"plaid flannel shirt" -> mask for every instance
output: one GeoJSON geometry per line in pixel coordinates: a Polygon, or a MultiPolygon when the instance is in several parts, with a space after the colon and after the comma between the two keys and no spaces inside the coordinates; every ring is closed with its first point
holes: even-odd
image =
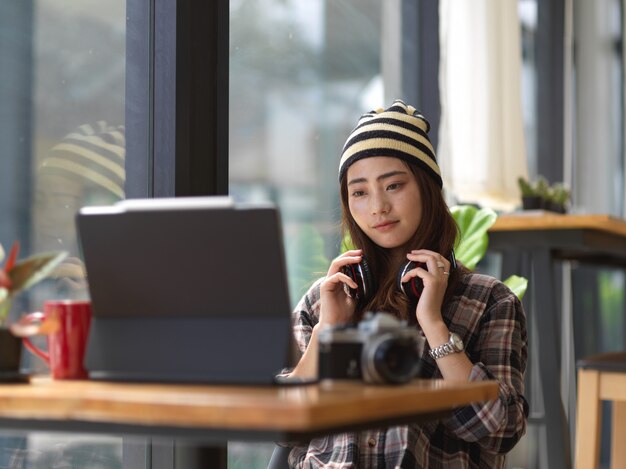
{"type": "MultiPolygon", "coordinates": [[[[527,358],[527,340],[524,310],[518,298],[504,285],[494,278],[469,272],[460,278],[454,295],[444,306],[442,312],[443,318],[450,331],[458,334],[464,341],[466,353],[473,365],[469,379],[473,381],[494,379],[499,381],[499,399],[458,408],[445,420],[361,432],[332,435],[311,440],[307,446],[295,446],[289,454],[289,466],[300,468],[384,468],[504,468],[505,455],[525,432],[528,406],[524,397],[524,376],[527,358]]],[[[299,349],[302,353],[308,345],[313,327],[318,321],[320,306],[320,279],[309,289],[293,312],[294,332],[299,349]]],[[[442,379],[441,374],[434,360],[429,355],[425,337],[422,333],[424,346],[420,347],[423,366],[420,378],[442,379]]]]}

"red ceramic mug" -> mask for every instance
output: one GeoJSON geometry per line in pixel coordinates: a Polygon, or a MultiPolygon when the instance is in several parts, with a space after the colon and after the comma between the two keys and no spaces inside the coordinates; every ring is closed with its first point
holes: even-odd
{"type": "Polygon", "coordinates": [[[31,329],[31,333],[22,334],[24,344],[27,349],[44,360],[48,364],[53,378],[58,379],[84,379],[89,375],[84,367],[84,359],[92,314],[90,301],[64,300],[53,300],[44,302],[44,313],[38,312],[27,314],[19,321],[20,327],[27,328],[32,325],[39,324],[37,328],[31,329]],[[30,341],[26,335],[34,335],[37,334],[48,334],[48,353],[42,350],[30,341]]]}

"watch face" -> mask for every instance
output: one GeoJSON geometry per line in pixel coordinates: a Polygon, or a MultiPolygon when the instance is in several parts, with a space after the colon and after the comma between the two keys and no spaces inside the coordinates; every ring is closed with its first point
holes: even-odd
{"type": "Polygon", "coordinates": [[[464,349],[464,345],[462,340],[461,339],[457,334],[453,333],[451,335],[451,340],[456,351],[461,351],[464,349]]]}

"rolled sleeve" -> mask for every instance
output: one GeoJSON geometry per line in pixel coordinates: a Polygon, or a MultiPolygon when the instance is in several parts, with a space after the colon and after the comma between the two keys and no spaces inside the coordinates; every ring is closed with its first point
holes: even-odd
{"type": "Polygon", "coordinates": [[[512,295],[492,306],[485,314],[479,337],[478,352],[478,360],[472,360],[474,364],[469,377],[470,381],[497,380],[499,387],[499,396],[496,400],[473,404],[456,409],[451,417],[445,424],[449,431],[461,439],[470,442],[475,442],[488,451],[496,453],[506,453],[513,447],[525,432],[528,413],[528,405],[523,395],[524,389],[523,378],[526,366],[527,354],[527,343],[524,312],[518,299],[512,295]]]}

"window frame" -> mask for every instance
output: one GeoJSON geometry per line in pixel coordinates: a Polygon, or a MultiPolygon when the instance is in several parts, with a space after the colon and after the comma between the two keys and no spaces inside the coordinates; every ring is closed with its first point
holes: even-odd
{"type": "MultiPolygon", "coordinates": [[[[202,1],[164,0],[127,0],[126,83],[125,121],[126,125],[126,198],[172,197],[208,195],[224,195],[228,193],[228,80],[229,0],[202,1]]],[[[133,437],[123,439],[123,465],[125,469],[140,469],[149,468],[170,469],[180,465],[175,461],[193,460],[215,460],[218,455],[226,468],[226,449],[207,448],[192,452],[183,446],[176,446],[174,439],[138,439],[133,437]]]]}
{"type": "Polygon", "coordinates": [[[127,56],[126,91],[127,167],[126,193],[128,198],[147,197],[169,197],[203,195],[224,195],[228,193],[228,78],[229,0],[216,0],[212,2],[172,0],[127,0],[127,56]]]}

